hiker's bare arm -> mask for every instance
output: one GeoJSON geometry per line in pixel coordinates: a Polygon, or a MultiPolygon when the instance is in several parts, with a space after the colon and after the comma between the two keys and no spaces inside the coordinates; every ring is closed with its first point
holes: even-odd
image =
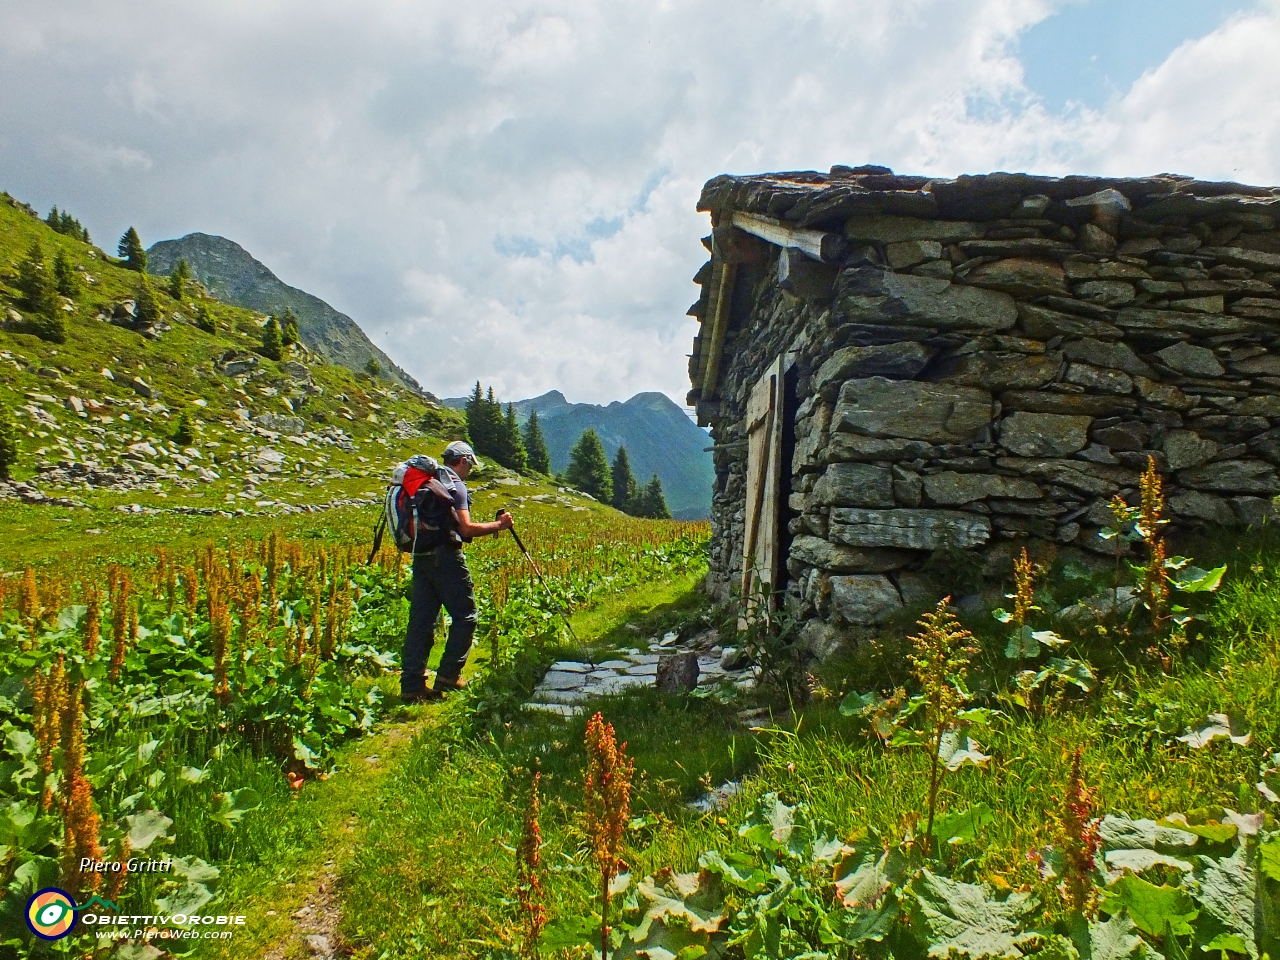
{"type": "Polygon", "coordinates": [[[457,510],[458,526],[458,533],[463,537],[469,539],[481,536],[496,535],[513,526],[513,520],[510,514],[505,513],[495,521],[475,523],[470,520],[469,510],[457,510]]]}

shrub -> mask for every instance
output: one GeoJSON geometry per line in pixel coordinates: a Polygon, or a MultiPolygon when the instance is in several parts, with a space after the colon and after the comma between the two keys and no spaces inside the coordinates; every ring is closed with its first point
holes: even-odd
{"type": "Polygon", "coordinates": [[[11,471],[18,461],[19,449],[18,432],[17,427],[6,406],[0,406],[0,480],[6,481],[10,479],[11,471]]]}
{"type": "Polygon", "coordinates": [[[180,259],[172,271],[169,278],[169,294],[175,300],[180,302],[184,299],[186,285],[192,276],[186,259],[180,259]]]}

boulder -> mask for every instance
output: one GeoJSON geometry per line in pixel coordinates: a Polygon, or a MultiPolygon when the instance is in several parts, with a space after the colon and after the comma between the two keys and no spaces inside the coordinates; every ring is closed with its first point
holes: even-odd
{"type": "Polygon", "coordinates": [[[936,351],[913,340],[882,345],[845,347],[832,354],[820,367],[813,379],[813,391],[820,393],[830,385],[837,386],[850,379],[880,376],[895,380],[912,379],[923,369],[936,351]]]}
{"type": "Polygon", "coordinates": [[[922,478],[924,495],[935,504],[943,506],[956,506],[990,497],[1005,499],[1037,499],[1043,495],[1040,489],[1033,481],[990,474],[947,472],[926,475],[922,478]]]}
{"type": "Polygon", "coordinates": [[[874,626],[888,621],[904,609],[902,598],[894,584],[887,577],[880,575],[849,575],[830,577],[832,606],[836,615],[846,623],[862,626],[874,626]]]}
{"type": "Polygon", "coordinates": [[[284,362],[281,366],[281,369],[284,374],[296,380],[309,380],[311,375],[310,369],[306,364],[293,360],[284,362]]]}
{"type": "Polygon", "coordinates": [[[1031,297],[1055,294],[1062,295],[1067,294],[1064,271],[1058,264],[1046,261],[1020,258],[1006,258],[995,262],[981,265],[968,274],[967,282],[982,287],[987,287],[1017,296],[1031,297]]]}
{"type": "Polygon", "coordinates": [[[305,430],[305,421],[299,417],[293,417],[270,413],[266,413],[253,417],[253,422],[264,429],[274,432],[291,435],[302,434],[305,430]]]}
{"type": "Polygon", "coordinates": [[[129,380],[127,385],[136,393],[141,396],[148,399],[154,399],[156,394],[152,386],[147,383],[140,377],[134,376],[129,380]]]}
{"type": "Polygon", "coordinates": [[[889,468],[861,463],[832,463],[818,480],[812,493],[812,498],[823,505],[882,507],[891,507],[895,505],[892,478],[889,468]]]}
{"type": "Polygon", "coordinates": [[[676,653],[662,654],[658,662],[655,685],[660,692],[671,694],[678,694],[692,692],[698,685],[699,671],[698,654],[690,650],[676,653]]]}
{"type": "Polygon", "coordinates": [[[1088,431],[1092,421],[1090,417],[1042,413],[1015,412],[1000,423],[1000,445],[1019,456],[1036,457],[1050,457],[1067,455],[1084,449],[1089,443],[1088,431]]]}
{"type": "Polygon", "coordinates": [[[1188,490],[1177,493],[1168,499],[1168,507],[1174,515],[1199,519],[1223,526],[1233,526],[1237,517],[1225,499],[1201,491],[1188,490]]]}
{"type": "Polygon", "coordinates": [[[832,543],[816,536],[803,535],[795,537],[792,541],[789,555],[791,559],[817,568],[840,573],[878,573],[900,568],[912,559],[912,554],[905,551],[883,548],[861,548],[832,543]]]}
{"type": "Polygon", "coordinates": [[[1158,351],[1156,355],[1171,369],[1186,376],[1214,378],[1224,376],[1225,370],[1212,351],[1206,348],[1195,346],[1184,341],[1158,351]]]}
{"type": "Polygon", "coordinates": [[[258,365],[257,358],[249,358],[229,361],[221,366],[221,371],[228,376],[238,376],[252,372],[258,365]]]}
{"type": "Polygon", "coordinates": [[[990,424],[993,409],[991,395],[984,390],[912,381],[894,381],[877,377],[847,381],[841,391],[835,414],[836,429],[862,435],[915,439],[941,443],[967,443],[990,424]]]}
{"type": "Polygon", "coordinates": [[[986,517],[961,511],[918,509],[873,510],[860,508],[832,508],[830,522],[830,537],[834,542],[859,547],[886,547],[929,551],[948,546],[966,548],[981,545],[989,540],[992,526],[986,517]]]}

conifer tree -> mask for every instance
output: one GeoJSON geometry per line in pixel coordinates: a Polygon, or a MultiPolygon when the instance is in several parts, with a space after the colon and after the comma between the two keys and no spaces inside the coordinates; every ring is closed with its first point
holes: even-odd
{"type": "MultiPolygon", "coordinates": [[[[298,318],[291,308],[287,306],[281,323],[283,345],[287,347],[300,343],[298,323],[298,318]]],[[[378,371],[370,371],[375,377],[381,374],[381,365],[378,363],[378,371]]],[[[370,358],[376,363],[376,358],[370,358]]]]}
{"type": "Polygon", "coordinates": [[[637,485],[630,466],[629,459],[625,446],[620,446],[615,456],[611,469],[611,474],[613,493],[611,503],[617,509],[624,512],[632,512],[637,492],[637,485]]]}
{"type": "Polygon", "coordinates": [[[465,411],[469,438],[472,447],[478,451],[486,445],[484,431],[484,396],[481,384],[477,379],[472,393],[468,397],[465,411]]]}
{"type": "Polygon", "coordinates": [[[370,376],[375,378],[381,375],[382,369],[380,362],[374,357],[370,357],[365,366],[365,370],[370,376]]]}
{"type": "Polygon", "coordinates": [[[571,450],[569,466],[566,471],[566,478],[569,484],[591,496],[601,503],[611,503],[613,494],[612,479],[609,463],[602,444],[594,429],[587,428],[571,450]]]}
{"type": "Polygon", "coordinates": [[[125,260],[124,267],[141,272],[145,272],[147,264],[147,255],[136,229],[131,226],[121,238],[118,245],[118,255],[125,260]]]}
{"type": "Polygon", "coordinates": [[[543,474],[551,474],[550,458],[538,420],[536,411],[531,411],[529,419],[525,425],[523,437],[528,459],[528,469],[543,474]]]}
{"type": "Polygon", "coordinates": [[[217,333],[216,323],[206,304],[202,302],[197,302],[195,308],[195,325],[200,329],[208,333],[217,333]]]}
{"type": "Polygon", "coordinates": [[[162,312],[146,275],[144,274],[140,277],[135,298],[136,322],[138,327],[145,327],[152,326],[160,322],[162,318],[162,312]]]}
{"type": "Polygon", "coordinates": [[[262,329],[262,338],[260,352],[269,359],[277,361],[281,360],[283,353],[282,333],[278,322],[274,317],[270,317],[262,329]]]}
{"type": "Polygon", "coordinates": [[[6,406],[0,404],[0,481],[10,481],[10,471],[17,464],[19,451],[18,430],[16,424],[6,406]]]}
{"type": "Polygon", "coordinates": [[[660,480],[656,473],[636,497],[636,508],[632,511],[636,516],[655,519],[671,519],[671,514],[665,499],[660,480]]]}
{"type": "Polygon", "coordinates": [[[497,457],[498,462],[512,470],[524,471],[528,464],[528,455],[512,404],[508,403],[505,416],[503,422],[501,455],[497,457]]]}
{"type": "Polygon", "coordinates": [[[173,440],[183,446],[189,446],[194,443],[196,429],[195,422],[189,411],[183,411],[178,420],[173,435],[173,440]]]}
{"type": "Polygon", "coordinates": [[[64,251],[59,249],[56,255],[53,266],[55,287],[58,294],[69,299],[75,299],[79,296],[81,291],[79,279],[64,251]]]}
{"type": "Polygon", "coordinates": [[[24,304],[31,312],[47,317],[52,317],[56,309],[55,288],[49,272],[46,268],[43,250],[38,240],[31,243],[27,257],[20,263],[17,285],[22,294],[24,304]]]}
{"type": "Polygon", "coordinates": [[[60,233],[64,215],[61,215],[56,205],[54,205],[45,219],[46,225],[60,233]]]}
{"type": "Polygon", "coordinates": [[[172,299],[181,302],[185,296],[187,282],[191,279],[191,273],[186,260],[181,258],[171,272],[169,279],[169,294],[172,299]]]}

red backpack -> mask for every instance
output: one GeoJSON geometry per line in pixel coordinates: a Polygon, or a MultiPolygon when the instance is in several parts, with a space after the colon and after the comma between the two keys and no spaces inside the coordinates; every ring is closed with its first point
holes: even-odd
{"type": "Polygon", "coordinates": [[[380,549],[384,531],[390,529],[397,548],[403,553],[412,553],[437,546],[451,529],[453,518],[452,476],[428,455],[417,455],[393,468],[392,479],[384,498],[382,515],[374,532],[373,548],[369,558],[370,563],[380,549]]]}

